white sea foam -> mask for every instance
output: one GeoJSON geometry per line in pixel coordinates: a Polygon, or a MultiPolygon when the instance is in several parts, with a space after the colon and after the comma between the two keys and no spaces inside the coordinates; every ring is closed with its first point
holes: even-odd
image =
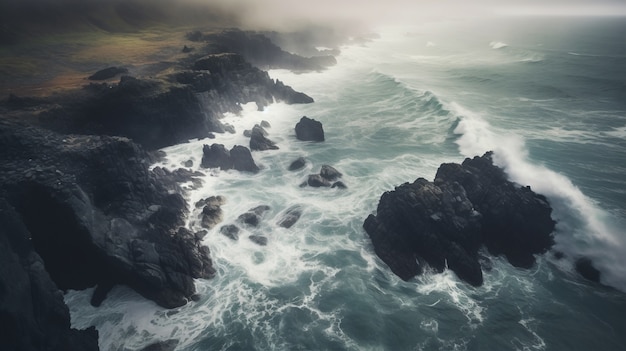
{"type": "Polygon", "coordinates": [[[626,250],[626,241],[620,234],[620,230],[612,225],[614,221],[609,214],[602,210],[566,177],[543,166],[530,162],[523,138],[503,130],[497,130],[478,114],[453,103],[452,105],[462,119],[454,132],[461,136],[457,140],[461,153],[469,157],[480,155],[489,150],[494,151],[494,162],[504,168],[513,181],[523,185],[531,185],[534,190],[548,197],[553,208],[553,217],[557,220],[556,237],[557,249],[567,253],[572,257],[589,256],[603,273],[603,282],[626,292],[626,258],[622,255],[626,250]]]}

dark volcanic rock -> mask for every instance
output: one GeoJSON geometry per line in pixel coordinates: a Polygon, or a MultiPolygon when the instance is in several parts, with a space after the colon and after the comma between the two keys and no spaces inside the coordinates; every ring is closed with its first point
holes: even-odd
{"type": "Polygon", "coordinates": [[[330,181],[334,181],[343,176],[342,175],[342,174],[333,167],[328,165],[322,165],[320,172],[320,176],[330,181]]]}
{"type": "Polygon", "coordinates": [[[251,241],[261,246],[266,246],[268,242],[268,240],[266,237],[258,235],[252,235],[248,237],[251,241]]]}
{"type": "Polygon", "coordinates": [[[331,185],[330,181],[318,174],[312,174],[308,176],[307,182],[306,184],[312,187],[330,187],[331,185]]]}
{"type": "Polygon", "coordinates": [[[306,163],[306,159],[302,158],[304,157],[299,157],[299,158],[292,162],[289,167],[288,170],[290,171],[294,171],[299,170],[305,167],[306,163]]]}
{"type": "Polygon", "coordinates": [[[233,168],[239,171],[243,171],[247,172],[256,173],[260,170],[253,160],[251,153],[249,149],[243,146],[235,145],[230,151],[231,158],[233,163],[233,168]]]}
{"type": "Polygon", "coordinates": [[[55,350],[84,351],[98,350],[98,333],[93,327],[86,330],[75,330],[70,328],[70,311],[64,303],[63,296],[45,269],[44,262],[36,252],[30,239],[31,234],[13,207],[0,197],[0,346],[4,350],[55,350]]]}
{"type": "Polygon", "coordinates": [[[215,143],[210,146],[206,145],[203,145],[203,155],[201,163],[201,167],[206,168],[219,168],[223,170],[233,169],[233,162],[231,158],[230,152],[225,148],[223,144],[215,144],[215,143]]]}
{"type": "Polygon", "coordinates": [[[256,227],[258,226],[262,217],[264,216],[265,212],[269,211],[270,207],[266,205],[261,205],[256,207],[249,210],[238,217],[238,221],[249,226],[256,227]]]}
{"type": "Polygon", "coordinates": [[[259,151],[268,150],[274,150],[279,149],[274,142],[268,139],[265,135],[267,134],[263,128],[259,125],[255,125],[252,130],[250,134],[250,149],[259,151]]]}
{"type": "Polygon", "coordinates": [[[296,134],[297,139],[304,141],[324,141],[324,133],[322,123],[313,119],[303,116],[300,121],[296,124],[295,128],[296,134]]]}
{"type": "Polygon", "coordinates": [[[211,146],[205,145],[203,147],[203,155],[201,167],[208,168],[219,168],[222,170],[234,169],[247,172],[256,173],[260,170],[253,160],[252,155],[249,149],[243,146],[236,145],[229,151],[221,144],[212,144],[211,146]]]}
{"type": "Polygon", "coordinates": [[[200,244],[193,234],[181,229],[187,209],[176,183],[149,170],[150,156],[127,138],[71,135],[63,136],[36,128],[11,124],[8,120],[0,122],[0,175],[3,181],[0,187],[0,197],[4,197],[19,215],[19,219],[27,229],[35,250],[45,263],[46,271],[60,289],[82,289],[101,284],[125,284],[164,307],[182,306],[195,292],[193,278],[209,277],[214,274],[208,250],[200,244]]]}
{"type": "MultiPolygon", "coordinates": [[[[225,199],[220,196],[212,196],[204,200],[199,201],[199,203],[204,203],[204,205],[201,215],[200,213],[202,227],[209,229],[213,228],[222,221],[223,217],[223,212],[221,206],[225,203],[225,199]]],[[[198,206],[198,203],[195,205],[198,206]]]]}
{"type": "Polygon", "coordinates": [[[277,225],[278,225],[284,228],[289,228],[291,227],[298,221],[302,214],[302,208],[298,204],[287,209],[286,211],[277,223],[277,225]]]}
{"type": "Polygon", "coordinates": [[[123,74],[128,73],[128,69],[121,67],[109,67],[98,71],[92,75],[87,78],[90,80],[104,80],[112,78],[119,74],[123,74]]]}
{"type": "Polygon", "coordinates": [[[583,277],[588,280],[596,283],[600,283],[601,274],[599,270],[593,266],[593,262],[588,257],[584,257],[576,260],[575,264],[575,268],[578,273],[583,277]]]}
{"type": "Polygon", "coordinates": [[[238,240],[240,229],[235,225],[229,224],[231,225],[226,225],[220,228],[220,233],[221,233],[226,236],[233,240],[238,240]]]}
{"type": "Polygon", "coordinates": [[[483,280],[478,251],[484,244],[492,254],[504,254],[513,265],[527,267],[534,263],[534,255],[544,252],[553,245],[552,232],[555,224],[551,217],[551,208],[544,197],[533,192],[527,187],[521,187],[507,180],[503,170],[492,164],[491,153],[465,160],[462,165],[454,164],[442,164],[433,183],[421,178],[410,184],[406,183],[382,195],[375,215],[371,215],[365,220],[364,227],[372,240],[376,254],[401,278],[407,280],[421,273],[425,264],[441,272],[446,266],[455,272],[459,278],[475,286],[481,285],[483,280]]]}

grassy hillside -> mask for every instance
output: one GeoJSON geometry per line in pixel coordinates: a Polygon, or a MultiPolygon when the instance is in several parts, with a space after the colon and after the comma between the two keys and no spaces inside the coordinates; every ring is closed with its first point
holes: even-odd
{"type": "Polygon", "coordinates": [[[15,0],[0,0],[0,98],[10,93],[34,95],[46,95],[54,89],[72,88],[86,83],[84,78],[94,71],[109,66],[118,65],[130,66],[140,70],[142,65],[175,59],[185,43],[184,34],[191,29],[229,26],[228,18],[200,5],[178,5],[172,0],[15,0]]]}

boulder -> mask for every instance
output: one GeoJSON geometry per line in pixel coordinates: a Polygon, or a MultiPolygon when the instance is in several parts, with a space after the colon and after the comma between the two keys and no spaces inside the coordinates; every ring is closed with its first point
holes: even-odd
{"type": "Polygon", "coordinates": [[[235,145],[230,151],[230,153],[234,169],[245,172],[256,173],[260,170],[253,160],[251,153],[249,149],[243,146],[235,145]]]}
{"type": "Polygon", "coordinates": [[[268,238],[260,235],[252,235],[248,237],[251,241],[261,246],[266,246],[268,242],[268,238]]]}
{"type": "Polygon", "coordinates": [[[315,141],[319,142],[324,141],[324,133],[322,123],[313,119],[303,116],[300,121],[296,124],[295,128],[296,134],[297,139],[304,141],[315,141]]]}
{"type": "Polygon", "coordinates": [[[290,228],[298,221],[302,214],[302,208],[298,204],[287,209],[278,221],[277,225],[284,228],[290,228]]]}
{"type": "Polygon", "coordinates": [[[220,229],[220,233],[224,235],[233,240],[237,241],[239,237],[240,228],[235,225],[229,224],[231,225],[226,225],[221,227],[220,229]]]}
{"type": "Polygon", "coordinates": [[[198,203],[204,203],[204,205],[201,215],[200,213],[201,222],[201,226],[209,230],[213,228],[223,220],[223,212],[221,207],[225,202],[224,198],[220,196],[213,196],[199,202],[195,204],[198,206],[198,203]]]}
{"type": "Polygon", "coordinates": [[[252,130],[250,134],[250,149],[258,151],[269,150],[274,150],[279,149],[274,142],[268,139],[265,135],[267,134],[263,128],[259,125],[255,125],[252,130]]]}
{"type": "Polygon", "coordinates": [[[257,227],[259,224],[261,219],[266,212],[270,210],[270,207],[266,205],[261,205],[247,211],[239,216],[238,219],[239,222],[252,227],[257,227]]]}
{"type": "Polygon", "coordinates": [[[206,168],[220,168],[221,170],[225,170],[232,169],[233,165],[230,153],[224,146],[223,144],[215,144],[215,143],[210,146],[208,145],[203,145],[203,155],[201,163],[201,167],[206,168]]]}
{"type": "Polygon", "coordinates": [[[328,165],[322,165],[320,172],[320,176],[328,180],[329,181],[334,181],[343,176],[342,175],[342,174],[333,167],[328,165]]]}
{"type": "Polygon", "coordinates": [[[543,253],[553,245],[552,233],[555,223],[551,218],[551,209],[544,196],[533,193],[528,187],[521,187],[507,180],[504,171],[493,164],[491,152],[483,156],[465,160],[462,164],[441,164],[434,183],[421,178],[412,183],[406,183],[382,195],[375,215],[371,215],[364,221],[364,228],[372,240],[376,254],[402,279],[407,280],[421,273],[426,265],[440,272],[447,267],[456,273],[459,278],[475,286],[481,285],[483,281],[478,250],[484,246],[493,254],[505,256],[514,266],[527,267],[534,263],[534,254],[543,253]]]}
{"type": "Polygon", "coordinates": [[[302,157],[299,157],[299,158],[292,162],[288,168],[289,171],[294,171],[299,170],[305,167],[306,165],[306,159],[302,157]]]}
{"type": "Polygon", "coordinates": [[[318,174],[313,174],[309,175],[306,183],[308,186],[315,187],[329,187],[331,186],[331,182],[325,178],[318,174]]]}

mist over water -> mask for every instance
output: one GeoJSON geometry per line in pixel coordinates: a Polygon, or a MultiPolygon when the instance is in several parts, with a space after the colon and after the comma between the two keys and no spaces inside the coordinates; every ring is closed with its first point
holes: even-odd
{"type": "Polygon", "coordinates": [[[258,228],[243,227],[237,242],[219,233],[219,225],[204,238],[218,271],[216,278],[195,282],[202,299],[175,310],[163,310],[125,288],[116,288],[98,310],[89,306],[90,290],[66,294],[74,327],[98,326],[102,350],[137,350],[156,340],[179,339],[177,350],[267,350],[271,349],[342,350],[611,350],[625,349],[626,277],[625,266],[626,180],[623,176],[626,156],[626,105],[624,97],[626,48],[622,45],[626,24],[622,19],[547,18],[537,19],[474,21],[447,20],[379,28],[380,38],[367,44],[343,47],[336,66],[322,72],[299,74],[278,70],[269,74],[316,99],[313,105],[272,104],[262,112],[247,104],[240,115],[227,115],[223,121],[234,125],[238,133],[218,135],[215,140],[195,140],[165,149],[168,158],[160,165],[174,170],[190,159],[194,169],[205,173],[203,185],[186,193],[191,209],[187,227],[201,230],[194,202],[212,195],[225,196],[223,224],[236,223],[237,216],[258,205],[270,205],[258,228]],[[452,272],[427,273],[408,282],[400,281],[376,255],[361,224],[375,209],[381,194],[397,185],[421,177],[432,180],[441,162],[459,162],[491,150],[512,180],[546,195],[554,209],[556,249],[567,256],[559,260],[547,252],[531,270],[516,269],[499,257],[491,257],[483,286],[475,289],[459,281],[452,272]],[[203,144],[249,145],[243,131],[264,120],[270,121],[269,136],[281,149],[252,153],[262,170],[257,175],[199,168],[203,144]],[[326,163],[341,171],[348,190],[300,188],[307,175],[315,173],[326,163]],[[327,137],[324,143],[297,142],[293,127],[303,114],[322,122],[327,137]],[[574,271],[571,263],[582,255],[592,258],[609,288],[582,280],[574,271]],[[276,224],[286,210],[296,204],[304,210],[301,219],[288,230],[276,224]],[[301,155],[309,161],[303,170],[289,173],[287,166],[301,155]],[[251,235],[267,236],[268,246],[259,246],[247,238],[251,235]]]}

